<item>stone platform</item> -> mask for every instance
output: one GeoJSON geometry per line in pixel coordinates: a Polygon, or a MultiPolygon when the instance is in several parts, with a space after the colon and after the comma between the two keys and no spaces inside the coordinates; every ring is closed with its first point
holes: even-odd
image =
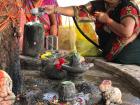
{"type": "Polygon", "coordinates": [[[99,67],[102,68],[107,71],[111,72],[120,76],[124,79],[125,79],[129,82],[134,86],[134,89],[135,87],[140,94],[140,66],[136,65],[131,65],[119,64],[108,62],[107,63],[104,59],[96,57],[87,57],[88,60],[92,62],[99,67]]]}
{"type": "MultiPolygon", "coordinates": [[[[86,59],[90,62],[92,62],[97,66],[104,69],[105,70],[111,72],[120,76],[124,79],[125,79],[131,83],[137,90],[139,93],[140,91],[140,66],[134,65],[129,65],[119,64],[108,62],[107,63],[104,59],[97,57],[86,57],[86,59]]],[[[30,57],[22,56],[22,55],[20,56],[21,60],[22,67],[24,67],[24,69],[38,69],[36,70],[40,69],[41,61],[37,59],[34,59],[30,57]]]]}
{"type": "MultiPolygon", "coordinates": [[[[95,57],[86,57],[86,60],[89,62],[93,62],[95,66],[86,72],[84,78],[88,81],[95,84],[97,87],[101,82],[101,81],[105,79],[109,79],[113,81],[113,85],[120,88],[122,90],[123,96],[123,102],[126,103],[130,103],[128,104],[121,104],[124,105],[140,105],[140,87],[139,89],[140,85],[140,67],[136,65],[125,65],[113,63],[107,62],[104,59],[95,57]],[[135,103],[137,104],[134,104],[135,103]]],[[[39,89],[43,90],[45,86],[45,90],[48,86],[46,84],[54,83],[51,81],[40,77],[41,61],[38,59],[25,56],[20,56],[22,67],[22,71],[24,75],[25,79],[26,88],[32,91],[32,87],[39,89]]],[[[21,104],[17,104],[15,105],[19,105],[21,104]]]]}

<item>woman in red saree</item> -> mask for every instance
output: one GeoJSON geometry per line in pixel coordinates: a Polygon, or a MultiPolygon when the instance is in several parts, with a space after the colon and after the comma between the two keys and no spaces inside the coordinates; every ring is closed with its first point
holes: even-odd
{"type": "MultiPolygon", "coordinates": [[[[82,6],[87,9],[91,15],[92,16],[98,21],[96,22],[102,23],[102,28],[101,26],[98,30],[97,28],[96,31],[99,37],[99,44],[103,52],[103,57],[107,58],[106,59],[106,60],[118,63],[129,64],[136,64],[140,65],[140,20],[140,16],[139,10],[135,2],[134,3],[135,0],[94,0],[85,5],[82,6]],[[97,1],[103,1],[103,2],[105,6],[105,11],[103,12],[100,11],[98,7],[101,5],[99,4],[96,8],[96,5],[97,1]]],[[[46,6],[46,12],[50,14],[53,13],[58,13],[69,16],[79,16],[80,11],[79,10],[80,6],[59,7],[56,7],[49,5],[51,6],[46,6]]]]}

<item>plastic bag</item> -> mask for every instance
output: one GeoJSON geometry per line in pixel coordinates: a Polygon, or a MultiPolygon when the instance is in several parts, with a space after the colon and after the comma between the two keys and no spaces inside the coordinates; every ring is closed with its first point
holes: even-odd
{"type": "MultiPolygon", "coordinates": [[[[66,21],[70,23],[69,24],[64,26],[59,26],[59,37],[58,39],[59,45],[58,45],[60,50],[75,51],[76,51],[82,55],[83,56],[98,56],[100,53],[100,51],[92,44],[82,35],[81,34],[75,26],[74,24],[71,24],[69,20],[66,21]]],[[[88,22],[83,22],[85,23],[78,23],[78,24],[83,31],[84,33],[85,31],[86,35],[95,42],[98,43],[98,36],[97,36],[95,31],[94,24],[92,24],[88,22]]]]}
{"type": "MultiPolygon", "coordinates": [[[[76,47],[78,52],[83,56],[98,56],[100,53],[99,49],[97,48],[92,44],[83,36],[82,36],[80,32],[76,29],[77,36],[76,39],[76,47]]],[[[80,28],[83,30],[83,33],[84,31],[87,36],[88,34],[88,37],[98,44],[98,37],[94,29],[94,24],[92,24],[88,22],[87,23],[83,22],[85,23],[79,23],[80,28]]]]}
{"type": "Polygon", "coordinates": [[[70,22],[70,18],[67,18],[65,24],[61,26],[59,26],[58,36],[59,38],[58,37],[58,42],[59,44],[58,45],[60,50],[64,50],[71,51],[76,50],[75,42],[76,40],[76,33],[74,24],[71,24],[70,22]],[[66,25],[66,22],[70,24],[66,25]]]}

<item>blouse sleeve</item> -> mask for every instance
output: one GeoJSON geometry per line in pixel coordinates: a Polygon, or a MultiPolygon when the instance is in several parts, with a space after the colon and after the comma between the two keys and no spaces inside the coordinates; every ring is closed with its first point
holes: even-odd
{"type": "Polygon", "coordinates": [[[138,10],[132,6],[129,6],[122,8],[120,12],[121,19],[125,18],[126,17],[131,17],[136,21],[137,16],[138,18],[138,10]]]}

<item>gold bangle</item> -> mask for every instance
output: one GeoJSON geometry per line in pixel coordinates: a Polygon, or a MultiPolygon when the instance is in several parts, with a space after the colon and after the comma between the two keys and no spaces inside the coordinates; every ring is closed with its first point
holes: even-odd
{"type": "Polygon", "coordinates": [[[75,18],[76,17],[78,17],[78,15],[79,7],[77,6],[72,6],[73,8],[75,18]]]}
{"type": "Polygon", "coordinates": [[[57,8],[58,10],[57,6],[54,6],[54,13],[58,13],[57,8]]]}

